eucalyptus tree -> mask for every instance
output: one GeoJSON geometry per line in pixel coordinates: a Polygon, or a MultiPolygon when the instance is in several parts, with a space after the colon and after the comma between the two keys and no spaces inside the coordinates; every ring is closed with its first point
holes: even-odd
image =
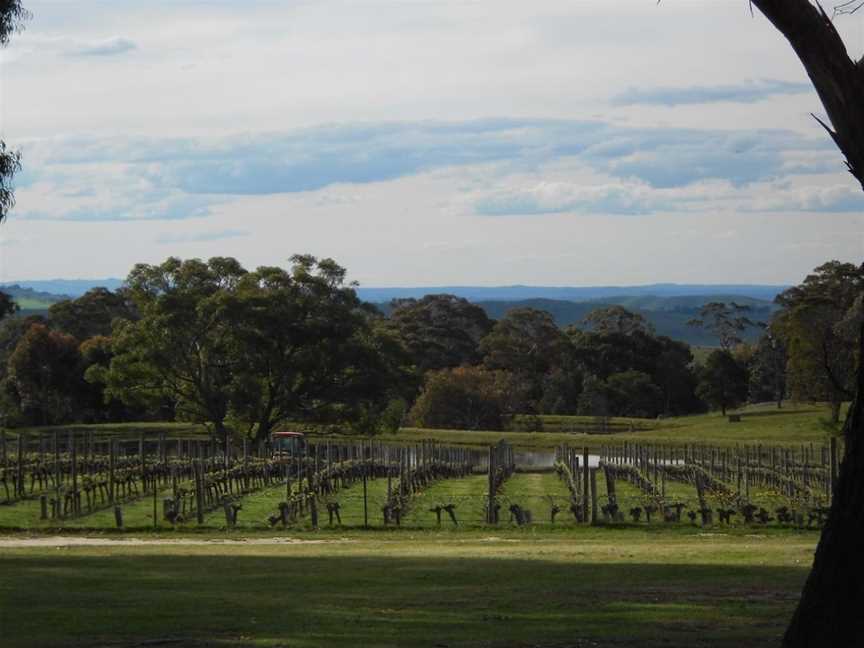
{"type": "Polygon", "coordinates": [[[652,336],[655,332],[653,326],[643,315],[631,311],[619,305],[613,305],[592,310],[582,322],[589,327],[591,331],[600,334],[610,334],[631,335],[637,332],[652,336]]]}
{"type": "MultiPolygon", "coordinates": [[[[864,627],[859,618],[864,602],[861,576],[864,572],[864,554],[860,549],[860,540],[864,535],[864,367],[859,360],[852,390],[854,399],[844,426],[846,449],[828,518],[817,549],[813,567],[804,588],[800,602],[783,640],[786,648],[804,648],[864,645],[864,627]]],[[[864,189],[864,60],[852,59],[832,20],[819,3],[809,0],[749,0],[787,39],[812,82],[826,111],[830,124],[820,122],[845,158],[846,168],[864,189]]],[[[835,12],[843,14],[864,10],[864,0],[844,0],[836,4],[835,12]]],[[[860,357],[864,348],[864,318],[859,318],[854,328],[855,346],[860,357]]]]}
{"type": "Polygon", "coordinates": [[[126,290],[111,291],[102,287],[96,287],[77,298],[62,301],[51,305],[49,309],[49,317],[52,327],[74,336],[81,342],[95,336],[111,336],[114,320],[132,320],[137,318],[134,304],[128,296],[126,290]]]}
{"type": "Polygon", "coordinates": [[[389,317],[389,325],[407,350],[420,375],[432,370],[476,364],[483,358],[479,348],[480,342],[492,329],[494,323],[482,308],[462,298],[447,294],[427,295],[420,299],[401,299],[392,301],[393,309],[389,317]]]}
{"type": "MultiPolygon", "coordinates": [[[[14,196],[12,184],[12,178],[21,168],[21,158],[20,153],[8,149],[4,141],[0,140],[0,224],[4,220],[10,210],[14,205],[14,196]]],[[[24,23],[29,17],[29,12],[24,8],[19,0],[0,0],[0,47],[7,45],[12,34],[22,28],[24,23]]]]}
{"type": "Polygon", "coordinates": [[[87,386],[83,379],[78,341],[73,337],[50,329],[43,324],[33,323],[18,342],[7,363],[7,372],[3,382],[3,391],[12,404],[13,421],[20,424],[58,424],[71,420],[81,407],[87,386]]]}
{"type": "Polygon", "coordinates": [[[728,409],[738,407],[746,400],[748,389],[748,375],[745,367],[738,362],[728,350],[722,349],[715,349],[707,358],[704,367],[700,368],[699,375],[699,381],[696,391],[697,395],[714,408],[719,408],[725,417],[728,409]]]}
{"type": "Polygon", "coordinates": [[[571,347],[569,340],[548,312],[530,308],[517,308],[507,312],[481,341],[480,350],[483,354],[483,364],[487,369],[508,371],[512,376],[515,392],[514,403],[522,402],[523,411],[537,412],[543,402],[543,385],[553,386],[556,381],[550,380],[555,372],[570,370],[571,347]]]}
{"type": "Polygon", "coordinates": [[[226,420],[237,358],[227,311],[226,297],[236,291],[241,280],[247,273],[234,258],[215,257],[206,262],[196,259],[183,261],[173,257],[158,265],[137,264],[126,279],[128,295],[139,316],[137,320],[118,320],[113,332],[114,355],[109,368],[102,377],[107,383],[106,396],[118,398],[131,405],[152,404],[169,401],[180,418],[208,423],[218,435],[227,440],[226,420]]]}
{"type": "Polygon", "coordinates": [[[854,396],[856,358],[861,351],[857,348],[854,327],[842,326],[844,319],[855,308],[856,300],[864,291],[864,265],[831,261],[816,268],[800,285],[792,287],[777,296],[775,301],[783,308],[776,318],[775,328],[782,337],[789,352],[789,366],[793,384],[805,381],[822,393],[832,405],[832,421],[838,422],[842,402],[851,400],[854,396]]]}
{"type": "Polygon", "coordinates": [[[398,361],[391,362],[400,347],[378,327],[373,326],[374,315],[360,302],[352,285],[345,283],[346,271],[331,259],[318,260],[311,256],[294,256],[290,271],[274,267],[263,267],[241,278],[236,290],[224,298],[224,312],[230,327],[231,350],[237,361],[231,386],[231,416],[246,425],[248,434],[265,439],[272,429],[289,419],[362,423],[367,432],[376,413],[384,409],[398,381],[398,361]]]}
{"type": "Polygon", "coordinates": [[[702,306],[699,311],[699,316],[688,321],[687,325],[706,329],[717,337],[721,349],[728,352],[735,346],[743,342],[742,334],[749,328],[759,326],[759,324],[748,318],[746,314],[751,310],[749,306],[732,302],[728,304],[721,302],[710,302],[702,306]]]}

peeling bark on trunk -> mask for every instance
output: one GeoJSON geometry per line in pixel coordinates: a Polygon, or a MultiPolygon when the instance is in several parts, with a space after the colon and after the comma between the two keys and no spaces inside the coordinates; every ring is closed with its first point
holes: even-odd
{"type": "MultiPolygon", "coordinates": [[[[859,361],[854,400],[844,427],[846,447],[830,513],[817,548],[812,570],[805,585],[799,605],[784,638],[785,648],[806,648],[846,646],[864,646],[864,626],[859,618],[864,606],[864,372],[859,361]]],[[[848,169],[864,188],[864,62],[853,62],[827,14],[808,0],[751,0],[754,4],[789,41],[805,68],[828,114],[833,129],[823,124],[845,157],[848,169]]],[[[864,353],[864,324],[859,333],[859,347],[864,353]]]]}

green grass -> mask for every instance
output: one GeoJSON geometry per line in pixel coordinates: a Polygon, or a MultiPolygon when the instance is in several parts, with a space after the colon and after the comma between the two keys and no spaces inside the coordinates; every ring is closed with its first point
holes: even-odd
{"type": "Polygon", "coordinates": [[[14,300],[21,310],[47,310],[56,302],[42,300],[28,297],[15,297],[14,300]]]}
{"type": "MultiPolygon", "coordinates": [[[[675,445],[698,444],[725,446],[749,443],[758,443],[790,446],[809,443],[820,443],[840,430],[828,424],[829,410],[824,405],[786,403],[781,411],[771,404],[746,407],[740,410],[742,422],[730,423],[718,413],[654,420],[618,418],[610,418],[610,426],[616,430],[629,430],[631,421],[636,428],[645,427],[644,431],[624,432],[608,435],[554,432],[477,431],[404,428],[397,433],[380,436],[381,441],[396,443],[415,443],[425,439],[434,439],[442,443],[457,445],[486,446],[504,439],[519,448],[551,448],[564,443],[595,448],[605,444],[629,441],[675,445]]],[[[25,432],[35,434],[43,432],[93,432],[99,437],[115,436],[134,440],[142,433],[151,438],[164,434],[170,437],[192,437],[209,438],[205,426],[193,423],[140,422],[116,424],[79,424],[49,427],[21,428],[25,432]]],[[[580,424],[593,422],[593,417],[555,417],[547,417],[551,427],[565,427],[568,419],[580,424]]],[[[330,435],[333,440],[356,439],[350,436],[330,435]]],[[[16,431],[11,429],[10,436],[14,439],[16,431]]]]}
{"type": "Polygon", "coordinates": [[[569,512],[570,496],[565,483],[558,477],[556,472],[516,473],[505,481],[499,494],[502,508],[499,514],[503,523],[510,519],[509,506],[515,504],[531,511],[533,524],[551,524],[551,510],[553,505],[557,505],[560,509],[555,525],[574,524],[573,517],[569,512]]]}
{"type": "Polygon", "coordinates": [[[355,532],[302,536],[325,542],[277,545],[171,545],[47,548],[4,548],[0,556],[0,606],[3,622],[3,644],[23,648],[42,646],[129,646],[159,639],[176,639],[186,646],[432,646],[550,646],[554,645],[633,646],[680,648],[696,646],[742,647],[775,645],[792,611],[809,567],[816,538],[815,533],[702,533],[689,529],[556,529],[489,532],[355,532]]]}
{"type": "MultiPolygon", "coordinates": [[[[455,513],[461,529],[485,525],[485,505],[488,498],[488,478],[485,473],[461,478],[438,481],[413,499],[408,514],[403,521],[404,526],[432,528],[437,526],[436,515],[428,509],[440,505],[455,504],[455,513]]],[[[442,527],[451,528],[452,524],[446,512],[442,512],[442,527]]]]}
{"type": "Polygon", "coordinates": [[[683,445],[696,444],[723,446],[752,443],[792,446],[810,443],[824,443],[830,435],[836,434],[838,430],[827,423],[829,414],[828,408],[818,405],[793,405],[787,403],[781,411],[772,405],[749,406],[740,410],[742,422],[732,424],[718,413],[673,418],[644,422],[652,427],[644,431],[609,435],[538,432],[507,432],[421,429],[407,428],[387,438],[402,441],[418,441],[425,438],[433,438],[443,443],[459,445],[489,445],[503,438],[518,448],[545,448],[554,447],[562,443],[593,448],[608,444],[619,444],[625,441],[653,444],[683,445]]]}

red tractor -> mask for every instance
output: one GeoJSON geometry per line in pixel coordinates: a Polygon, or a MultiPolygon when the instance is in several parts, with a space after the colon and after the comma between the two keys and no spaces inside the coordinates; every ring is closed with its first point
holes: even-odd
{"type": "Polygon", "coordinates": [[[304,434],[300,432],[290,431],[279,431],[271,434],[271,444],[273,457],[294,456],[302,455],[306,448],[306,440],[304,434]]]}

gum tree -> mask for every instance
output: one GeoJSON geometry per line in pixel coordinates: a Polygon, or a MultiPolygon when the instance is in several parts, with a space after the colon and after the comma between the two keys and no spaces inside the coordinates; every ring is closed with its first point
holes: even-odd
{"type": "MultiPolygon", "coordinates": [[[[816,551],[813,567],[805,585],[800,602],[783,640],[785,648],[804,648],[864,645],[864,626],[858,617],[864,606],[864,554],[861,550],[861,539],[864,535],[864,373],[859,362],[853,390],[854,396],[844,427],[846,448],[830,512],[816,551]]],[[[809,0],[752,0],[752,4],[786,37],[804,67],[816,90],[829,118],[830,124],[820,122],[845,157],[847,169],[864,189],[864,59],[857,61],[851,58],[830,17],[821,6],[809,0]]],[[[849,0],[836,6],[839,13],[852,13],[862,9],[864,0],[849,0]]],[[[859,320],[855,337],[860,359],[864,344],[864,322],[859,320]]]]}

